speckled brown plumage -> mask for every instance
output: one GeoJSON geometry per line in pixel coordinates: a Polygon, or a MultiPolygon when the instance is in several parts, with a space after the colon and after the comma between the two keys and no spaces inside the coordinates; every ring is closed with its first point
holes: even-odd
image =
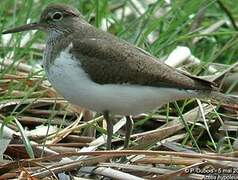
{"type": "Polygon", "coordinates": [[[159,61],[130,44],[111,35],[110,35],[108,39],[108,33],[104,32],[100,32],[100,37],[97,33],[88,37],[73,39],[73,47],[71,51],[80,61],[82,66],[89,75],[92,80],[100,84],[108,84],[127,83],[137,85],[142,85],[160,87],[166,87],[186,89],[212,89],[212,83],[196,78],[186,75],[167,65],[159,61]]]}

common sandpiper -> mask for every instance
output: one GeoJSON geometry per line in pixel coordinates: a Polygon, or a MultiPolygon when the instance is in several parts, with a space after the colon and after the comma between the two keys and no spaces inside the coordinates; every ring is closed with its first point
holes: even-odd
{"type": "Polygon", "coordinates": [[[54,88],[67,100],[72,103],[94,111],[103,113],[107,123],[107,149],[111,149],[111,143],[113,131],[113,125],[108,113],[125,115],[127,120],[126,125],[127,129],[124,147],[128,146],[133,124],[130,115],[135,115],[143,112],[147,112],[169,102],[188,98],[201,97],[216,97],[214,98],[226,97],[221,93],[217,92],[217,89],[212,82],[204,80],[191,76],[173,68],[156,59],[155,57],[141,49],[109,33],[96,28],[85,21],[83,17],[77,9],[63,4],[51,4],[44,9],[38,22],[28,24],[4,31],[3,34],[20,32],[30,30],[43,30],[46,34],[46,46],[43,57],[43,63],[46,75],[54,88]]]}

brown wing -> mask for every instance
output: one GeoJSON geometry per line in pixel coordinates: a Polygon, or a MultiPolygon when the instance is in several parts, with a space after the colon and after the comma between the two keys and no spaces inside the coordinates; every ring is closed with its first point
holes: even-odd
{"type": "Polygon", "coordinates": [[[92,80],[99,84],[126,83],[137,85],[142,85],[158,87],[180,88],[183,89],[212,89],[212,84],[211,82],[192,77],[180,72],[173,68],[163,63],[156,60],[151,56],[138,49],[132,45],[122,40],[117,39],[97,38],[81,38],[74,41],[78,43],[73,43],[72,53],[80,60],[81,64],[92,80]]]}

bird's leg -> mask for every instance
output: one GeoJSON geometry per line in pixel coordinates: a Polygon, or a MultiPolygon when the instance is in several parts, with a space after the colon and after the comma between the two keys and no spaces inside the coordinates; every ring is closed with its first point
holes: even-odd
{"type": "Polygon", "coordinates": [[[107,147],[106,145],[107,150],[111,150],[112,137],[113,133],[113,123],[111,119],[110,121],[109,112],[110,111],[104,111],[103,114],[105,121],[106,119],[107,129],[107,147]]]}
{"type": "Polygon", "coordinates": [[[126,149],[127,148],[129,144],[130,138],[133,128],[133,123],[134,125],[132,118],[130,116],[126,116],[126,123],[125,128],[126,126],[126,132],[124,144],[124,149],[126,149]]]}

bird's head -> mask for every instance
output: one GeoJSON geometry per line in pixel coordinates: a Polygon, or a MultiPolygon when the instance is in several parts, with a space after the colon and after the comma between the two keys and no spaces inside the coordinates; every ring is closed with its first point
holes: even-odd
{"type": "Polygon", "coordinates": [[[82,17],[78,10],[72,7],[62,4],[54,4],[47,6],[42,13],[39,21],[37,22],[27,24],[7,30],[2,33],[4,34],[13,33],[31,30],[41,30],[46,32],[47,33],[52,34],[52,33],[56,35],[59,34],[70,33],[74,31],[74,29],[78,23],[85,23],[85,22],[82,17]]]}

